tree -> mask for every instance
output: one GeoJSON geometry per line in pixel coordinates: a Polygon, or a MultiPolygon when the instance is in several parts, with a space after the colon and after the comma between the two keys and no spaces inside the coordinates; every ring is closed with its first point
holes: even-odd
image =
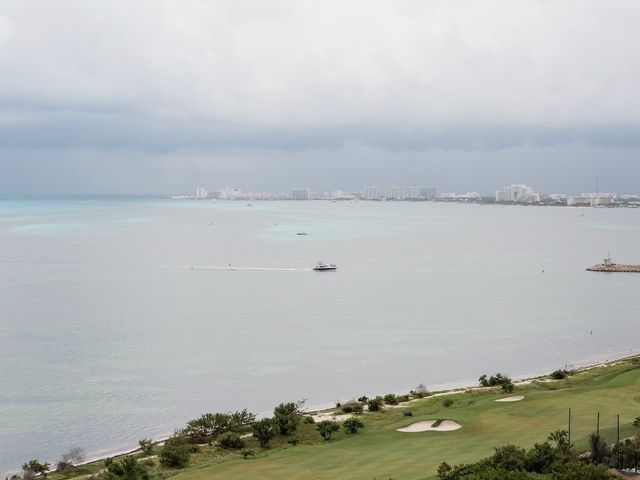
{"type": "Polygon", "coordinates": [[[76,465],[84,461],[85,457],[85,454],[83,449],[79,447],[74,447],[64,454],[62,455],[61,459],[57,462],[56,469],[58,471],[63,472],[67,471],[71,469],[76,465]]]}
{"type": "Polygon", "coordinates": [[[238,434],[231,432],[226,432],[218,437],[218,443],[223,449],[237,450],[245,448],[246,445],[244,440],[238,434]]]}
{"type": "Polygon", "coordinates": [[[527,451],[512,445],[496,448],[494,453],[491,457],[479,460],[475,463],[451,466],[443,462],[438,469],[438,479],[443,480],[612,480],[616,478],[608,473],[604,467],[588,463],[578,457],[569,444],[567,431],[555,431],[549,437],[558,444],[554,447],[549,441],[537,444],[531,449],[527,451]],[[557,457],[557,452],[567,450],[561,459],[557,457]]]}
{"type": "Polygon", "coordinates": [[[507,379],[501,383],[501,389],[506,393],[510,393],[514,391],[515,386],[510,379],[507,379]]]}
{"type": "Polygon", "coordinates": [[[368,407],[369,411],[378,411],[382,408],[383,401],[382,397],[378,396],[377,397],[369,399],[367,402],[368,407]]]}
{"type": "Polygon", "coordinates": [[[239,432],[244,428],[250,426],[255,420],[256,415],[245,410],[232,413],[207,413],[196,419],[187,422],[187,426],[183,431],[184,435],[188,437],[191,442],[196,443],[210,443],[219,435],[226,432],[239,432]]]}
{"type": "Polygon", "coordinates": [[[317,429],[324,440],[326,441],[331,439],[333,433],[340,431],[340,425],[337,421],[325,420],[320,422],[316,425],[316,429],[317,429]]]}
{"type": "Polygon", "coordinates": [[[198,443],[211,442],[215,436],[228,430],[230,426],[230,415],[219,413],[207,413],[196,419],[187,422],[187,426],[183,431],[184,435],[193,443],[198,443]]]}
{"type": "Polygon", "coordinates": [[[342,405],[341,410],[343,413],[348,414],[352,413],[357,414],[361,414],[363,411],[363,406],[359,403],[351,402],[346,404],[342,405]]]}
{"type": "Polygon", "coordinates": [[[500,448],[496,448],[492,460],[492,465],[497,469],[503,469],[507,471],[517,471],[524,470],[526,452],[524,449],[511,445],[507,445],[500,448]]]}
{"type": "Polygon", "coordinates": [[[106,474],[103,477],[104,480],[148,480],[151,478],[147,467],[132,457],[126,457],[118,462],[113,462],[108,466],[106,474]]]}
{"type": "Polygon", "coordinates": [[[305,401],[303,400],[298,402],[280,403],[274,410],[274,421],[278,432],[282,435],[290,435],[296,431],[299,425],[302,415],[303,417],[302,407],[305,401]]]}
{"type": "Polygon", "coordinates": [[[604,459],[608,456],[608,449],[606,444],[602,438],[596,433],[592,433],[589,437],[589,445],[591,457],[593,463],[598,464],[603,463],[604,459]]]}
{"type": "Polygon", "coordinates": [[[153,442],[154,441],[149,438],[144,438],[138,442],[138,446],[139,444],[143,454],[150,455],[153,453],[153,442]]]}
{"type": "Polygon", "coordinates": [[[277,427],[272,419],[266,418],[256,422],[252,425],[253,437],[257,439],[262,449],[268,448],[270,441],[276,436],[277,432],[277,427]]]}
{"type": "Polygon", "coordinates": [[[397,396],[395,394],[389,393],[384,396],[384,403],[388,405],[396,405],[399,403],[398,400],[397,396]]]}
{"type": "Polygon", "coordinates": [[[25,477],[32,477],[41,474],[46,477],[46,472],[50,470],[50,463],[41,463],[34,459],[22,465],[22,467],[25,477]]]}
{"type": "Polygon", "coordinates": [[[555,443],[555,455],[557,459],[564,461],[575,455],[572,449],[573,445],[569,443],[568,432],[565,430],[558,430],[553,432],[549,434],[548,440],[555,443]]]}
{"type": "Polygon", "coordinates": [[[448,463],[444,462],[442,462],[438,468],[437,472],[439,480],[449,480],[451,473],[453,469],[452,468],[448,463]]]}
{"type": "Polygon", "coordinates": [[[573,461],[575,462],[564,464],[554,476],[554,480],[614,480],[617,478],[610,474],[604,467],[591,464],[573,461]]]}
{"type": "Polygon", "coordinates": [[[424,397],[429,395],[429,393],[425,385],[421,383],[410,393],[417,398],[424,398],[424,397]]]}
{"type": "Polygon", "coordinates": [[[483,375],[479,378],[479,382],[480,386],[485,387],[489,387],[500,386],[504,392],[512,392],[515,387],[511,379],[508,377],[500,373],[496,373],[493,377],[487,378],[487,375],[483,375]]]}
{"type": "Polygon", "coordinates": [[[525,462],[525,467],[527,471],[543,474],[550,472],[556,459],[555,451],[551,445],[547,442],[537,443],[526,453],[525,462]]]}
{"type": "Polygon", "coordinates": [[[177,468],[183,468],[187,466],[190,460],[190,456],[192,451],[192,446],[188,445],[183,437],[175,436],[167,440],[160,450],[159,455],[160,462],[163,466],[177,468]]]}
{"type": "Polygon", "coordinates": [[[636,465],[636,461],[640,456],[640,452],[636,443],[631,441],[629,438],[621,442],[617,442],[613,445],[612,452],[612,457],[616,459],[616,467],[623,469],[626,468],[634,468],[636,465]],[[617,465],[617,459],[620,458],[620,465],[617,465]]]}
{"type": "Polygon", "coordinates": [[[346,420],[345,420],[343,426],[344,424],[345,432],[348,434],[353,434],[357,433],[359,429],[364,428],[364,424],[359,420],[355,418],[351,418],[346,420]]]}
{"type": "Polygon", "coordinates": [[[554,379],[555,380],[559,380],[566,379],[568,376],[569,372],[563,369],[559,369],[554,371],[550,374],[550,378],[554,379]]]}

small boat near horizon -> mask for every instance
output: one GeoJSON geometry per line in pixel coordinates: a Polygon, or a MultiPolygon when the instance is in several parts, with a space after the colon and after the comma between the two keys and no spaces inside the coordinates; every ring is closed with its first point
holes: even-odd
{"type": "Polygon", "coordinates": [[[296,235],[301,236],[305,236],[310,235],[306,232],[299,232],[297,233],[296,234],[296,235]]]}
{"type": "Polygon", "coordinates": [[[315,271],[336,271],[338,267],[334,264],[326,264],[323,262],[318,262],[316,266],[312,269],[315,271]]]}

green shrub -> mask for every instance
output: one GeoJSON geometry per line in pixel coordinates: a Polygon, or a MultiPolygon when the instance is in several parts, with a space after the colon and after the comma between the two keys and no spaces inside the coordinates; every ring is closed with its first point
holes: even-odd
{"type": "Polygon", "coordinates": [[[145,454],[149,455],[153,453],[153,441],[154,440],[145,438],[141,440],[140,439],[139,444],[140,448],[144,454],[145,454]]]}
{"type": "Polygon", "coordinates": [[[43,474],[41,475],[46,476],[46,472],[50,470],[50,463],[41,463],[37,460],[34,459],[27,462],[23,464],[22,468],[25,473],[25,476],[33,476],[43,474]]]}
{"type": "Polygon", "coordinates": [[[397,405],[399,402],[397,396],[394,394],[389,393],[384,396],[384,403],[388,405],[397,405]]]}
{"type": "Polygon", "coordinates": [[[303,423],[306,424],[314,424],[315,422],[314,418],[311,416],[304,416],[303,419],[303,423]]]}
{"type": "Polygon", "coordinates": [[[237,450],[245,448],[246,444],[244,440],[238,434],[230,432],[226,432],[219,436],[217,441],[220,446],[225,449],[233,450],[237,450]]]}
{"type": "Polygon", "coordinates": [[[454,403],[454,400],[450,398],[446,398],[442,401],[442,405],[446,408],[447,408],[451,407],[454,403]]]}
{"type": "Polygon", "coordinates": [[[382,397],[378,396],[377,397],[370,399],[368,399],[367,403],[369,411],[380,411],[383,404],[383,400],[382,397]]]}
{"type": "Polygon", "coordinates": [[[342,413],[349,414],[353,413],[355,414],[359,414],[363,412],[363,406],[359,403],[348,403],[344,405],[343,405],[341,409],[342,413]]]}
{"type": "Polygon", "coordinates": [[[256,415],[245,410],[232,413],[207,413],[196,419],[189,421],[182,433],[193,443],[211,443],[216,436],[226,432],[237,432],[250,425],[255,421],[256,415]]]}
{"type": "Polygon", "coordinates": [[[276,428],[279,434],[287,436],[296,432],[299,424],[303,415],[302,410],[302,406],[304,405],[304,401],[299,401],[297,402],[282,403],[275,407],[273,420],[276,426],[276,428]]]}
{"type": "Polygon", "coordinates": [[[559,369],[554,371],[550,374],[550,378],[554,379],[555,380],[559,380],[566,379],[568,376],[568,372],[563,369],[559,369]]]}
{"type": "Polygon", "coordinates": [[[252,427],[253,434],[252,432],[253,437],[259,441],[261,448],[267,448],[271,440],[276,436],[277,432],[277,428],[274,421],[271,419],[266,418],[261,420],[254,423],[252,427]]]}
{"type": "Polygon", "coordinates": [[[498,373],[487,379],[487,375],[483,375],[479,378],[479,382],[480,386],[485,387],[495,387],[500,386],[503,391],[509,393],[513,391],[515,387],[511,379],[508,377],[500,373],[498,373]]]}
{"type": "Polygon", "coordinates": [[[410,392],[410,395],[416,398],[424,398],[424,397],[429,395],[429,393],[427,389],[424,384],[419,384],[415,389],[410,392]]]}
{"type": "Polygon", "coordinates": [[[147,480],[151,479],[147,466],[138,461],[132,457],[125,457],[120,461],[111,463],[103,477],[106,480],[147,480]]]}
{"type": "Polygon", "coordinates": [[[340,425],[337,421],[325,420],[320,422],[316,425],[316,429],[317,429],[324,440],[326,441],[331,439],[333,433],[340,431],[340,425]]]}
{"type": "Polygon", "coordinates": [[[255,456],[255,452],[251,449],[244,449],[241,453],[241,454],[245,460],[249,457],[251,456],[251,457],[255,456]]]}
{"type": "Polygon", "coordinates": [[[195,453],[198,449],[197,445],[189,445],[184,437],[173,437],[167,440],[160,450],[159,455],[159,459],[161,464],[166,467],[183,468],[187,466],[190,460],[191,453],[195,453]]]}
{"type": "Polygon", "coordinates": [[[359,429],[364,428],[364,424],[358,419],[354,418],[350,418],[350,419],[345,420],[344,425],[345,432],[348,434],[353,434],[357,433],[359,429]]]}
{"type": "Polygon", "coordinates": [[[515,386],[509,378],[508,381],[502,383],[501,386],[502,391],[506,393],[511,393],[514,391],[515,387],[515,386]]]}

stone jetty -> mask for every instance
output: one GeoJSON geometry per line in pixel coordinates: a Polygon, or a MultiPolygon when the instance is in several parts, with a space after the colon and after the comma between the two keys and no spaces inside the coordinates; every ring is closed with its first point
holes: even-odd
{"type": "Polygon", "coordinates": [[[607,272],[614,273],[618,272],[625,273],[640,273],[640,264],[618,264],[613,262],[609,256],[608,258],[604,259],[603,263],[594,265],[586,269],[587,271],[600,272],[607,272]]]}

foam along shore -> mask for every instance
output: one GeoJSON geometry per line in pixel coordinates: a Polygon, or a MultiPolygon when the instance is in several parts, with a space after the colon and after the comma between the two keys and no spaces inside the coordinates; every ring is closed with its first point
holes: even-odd
{"type": "Polygon", "coordinates": [[[513,396],[502,398],[495,400],[497,402],[516,402],[524,400],[525,396],[521,395],[517,395],[519,396],[513,396]]]}
{"type": "Polygon", "coordinates": [[[441,421],[435,420],[427,420],[425,421],[420,421],[412,424],[406,427],[397,429],[398,432],[409,433],[416,433],[429,431],[448,432],[458,430],[463,426],[452,420],[445,420],[441,421]]]}

